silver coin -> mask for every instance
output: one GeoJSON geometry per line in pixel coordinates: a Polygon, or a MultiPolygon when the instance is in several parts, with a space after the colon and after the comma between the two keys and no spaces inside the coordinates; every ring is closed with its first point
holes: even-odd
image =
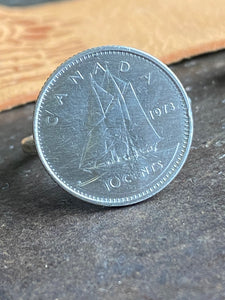
{"type": "Polygon", "coordinates": [[[133,204],[149,198],[160,191],[169,184],[178,173],[186,160],[192,140],[193,125],[190,102],[180,82],[168,67],[152,56],[136,49],[119,46],[107,46],[88,50],[74,56],[63,63],[50,77],[45,84],[38,98],[34,116],[34,137],[38,153],[44,166],[51,176],[60,186],[73,195],[91,203],[109,206],[119,206],[133,204]]]}

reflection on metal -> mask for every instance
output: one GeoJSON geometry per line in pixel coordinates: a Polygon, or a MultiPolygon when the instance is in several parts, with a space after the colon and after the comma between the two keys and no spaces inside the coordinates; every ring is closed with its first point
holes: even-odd
{"type": "Polygon", "coordinates": [[[34,140],[33,137],[33,135],[26,137],[23,139],[22,138],[21,144],[22,150],[26,153],[32,155],[36,155],[37,153],[34,140]]]}
{"type": "Polygon", "coordinates": [[[91,91],[89,99],[89,104],[87,125],[88,137],[87,142],[83,150],[79,167],[84,170],[89,170],[98,169],[110,165],[126,161],[135,159],[139,156],[149,152],[155,152],[160,138],[148,118],[137,97],[131,82],[126,82],[115,76],[107,68],[100,86],[90,73],[91,91]],[[143,127],[148,129],[142,130],[143,127]]]}

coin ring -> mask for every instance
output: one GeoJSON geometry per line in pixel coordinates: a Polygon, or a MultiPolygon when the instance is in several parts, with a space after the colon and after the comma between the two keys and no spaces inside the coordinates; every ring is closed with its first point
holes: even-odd
{"type": "MultiPolygon", "coordinates": [[[[136,49],[120,46],[105,46],[87,50],[74,56],[66,61],[55,70],[44,85],[39,95],[35,109],[34,116],[34,139],[38,154],[44,166],[52,178],[64,189],[73,195],[83,200],[96,204],[108,206],[120,206],[132,204],[145,200],[159,192],[171,182],[179,172],[187,158],[191,144],[193,132],[193,122],[190,102],[183,87],[171,70],[157,59],[146,53],[136,49]],[[97,196],[94,185],[93,187],[93,192],[87,192],[80,188],[74,186],[69,183],[59,174],[58,169],[55,168],[46,154],[43,145],[47,142],[41,138],[41,130],[40,128],[43,121],[42,115],[45,103],[50,101],[48,97],[56,81],[69,69],[80,65],[89,59],[93,59],[93,66],[102,57],[105,55],[116,55],[120,53],[120,62],[123,57],[133,57],[148,62],[153,65],[165,76],[170,79],[173,85],[176,86],[177,91],[183,100],[183,104],[185,107],[186,115],[184,120],[185,124],[183,147],[169,171],[157,182],[153,185],[147,188],[143,187],[141,191],[129,195],[125,194],[119,197],[118,196],[114,197],[112,192],[105,196],[97,196]]],[[[70,92],[66,90],[65,92],[70,92]]]]}

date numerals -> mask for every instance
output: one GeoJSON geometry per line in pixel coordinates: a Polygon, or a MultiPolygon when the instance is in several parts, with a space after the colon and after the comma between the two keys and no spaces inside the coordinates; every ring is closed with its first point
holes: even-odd
{"type": "Polygon", "coordinates": [[[164,116],[162,115],[166,115],[176,110],[176,108],[173,102],[169,102],[171,103],[165,104],[164,105],[159,107],[155,107],[155,108],[149,111],[150,117],[154,120],[159,117],[164,116]]]}

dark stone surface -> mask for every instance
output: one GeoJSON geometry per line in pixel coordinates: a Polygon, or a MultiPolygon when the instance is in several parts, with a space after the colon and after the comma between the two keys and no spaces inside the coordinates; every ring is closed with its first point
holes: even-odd
{"type": "Polygon", "coordinates": [[[73,198],[54,183],[44,170],[38,158],[26,156],[20,148],[20,140],[31,133],[33,104],[22,107],[0,114],[0,299],[60,299],[92,299],[144,299],[148,300],[167,299],[191,299],[214,300],[225,299],[225,99],[225,51],[185,61],[172,67],[186,88],[192,100],[195,128],[193,143],[188,160],[175,180],[165,189],[153,198],[139,204],[128,207],[113,209],[94,206],[73,198]]]}

